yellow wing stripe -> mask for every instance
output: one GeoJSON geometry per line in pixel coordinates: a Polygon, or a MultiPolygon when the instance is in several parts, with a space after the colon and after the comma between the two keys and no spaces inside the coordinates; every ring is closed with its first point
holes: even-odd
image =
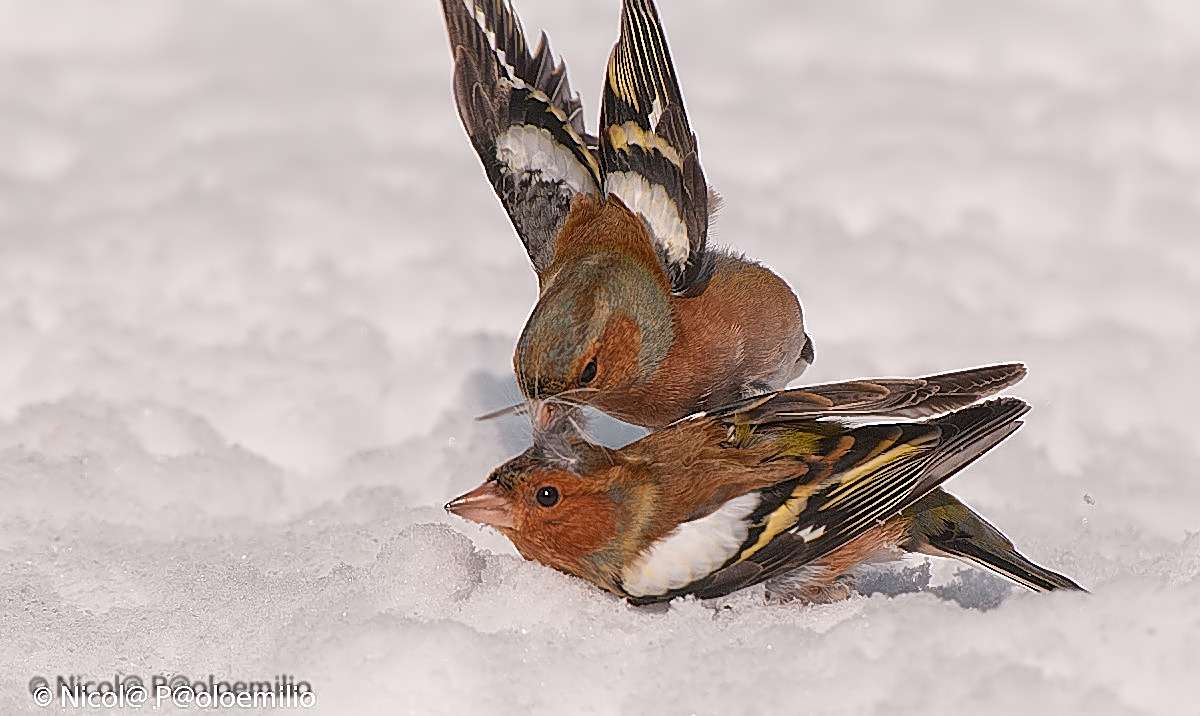
{"type": "MultiPolygon", "coordinates": [[[[885,439],[863,459],[844,472],[819,481],[799,484],[792,491],[789,498],[767,516],[763,529],[753,544],[738,555],[737,562],[748,559],[784,532],[794,527],[812,495],[836,483],[823,504],[818,508],[819,512],[841,506],[851,513],[846,530],[851,533],[877,516],[884,516],[901,503],[911,486],[911,478],[920,471],[920,463],[914,459],[929,450],[937,440],[936,434],[919,437],[913,441],[897,444],[898,432],[896,437],[885,439]]],[[[854,439],[845,435],[821,461],[826,464],[835,462],[853,447],[854,439]]]]}
{"type": "Polygon", "coordinates": [[[866,461],[874,459],[896,444],[896,442],[902,435],[902,430],[895,429],[892,436],[887,438],[881,439],[876,446],[865,455],[861,460],[866,461]]]}
{"type": "MultiPolygon", "coordinates": [[[[738,562],[747,559],[764,547],[781,533],[795,526],[800,513],[804,510],[811,495],[827,486],[829,481],[825,480],[817,483],[804,483],[796,486],[788,499],[768,516],[764,529],[754,544],[739,555],[738,562]]],[[[876,490],[887,486],[893,481],[888,479],[895,470],[889,468],[893,460],[901,459],[908,454],[916,452],[920,449],[906,444],[886,455],[879,456],[873,460],[858,465],[850,472],[835,478],[839,484],[831,494],[841,494],[820,507],[818,511],[823,511],[836,502],[844,501],[852,497],[865,498],[866,494],[860,490],[851,490],[852,483],[868,477],[878,483],[870,487],[876,490]]],[[[897,503],[900,498],[893,498],[897,503]]]]}
{"type": "Polygon", "coordinates": [[[899,445],[884,453],[859,463],[841,475],[838,481],[840,484],[830,492],[829,498],[819,509],[823,511],[837,506],[852,497],[859,496],[861,488],[855,483],[865,478],[878,477],[875,473],[890,473],[886,469],[889,464],[909,458],[914,455],[927,450],[929,442],[936,440],[936,436],[932,436],[914,443],[906,443],[899,445]]]}
{"type": "Polygon", "coordinates": [[[613,125],[608,128],[609,141],[614,149],[628,153],[630,145],[638,146],[645,150],[655,150],[682,171],[682,161],[676,149],[661,137],[655,134],[645,131],[635,122],[626,122],[620,125],[613,125]]]}
{"type": "Polygon", "coordinates": [[[799,515],[805,508],[809,496],[814,492],[818,485],[806,484],[800,484],[792,491],[791,497],[769,515],[764,529],[755,544],[741,553],[738,558],[739,562],[747,559],[769,543],[778,535],[795,525],[799,515]]]}
{"type": "Polygon", "coordinates": [[[890,476],[883,484],[885,490],[872,490],[872,494],[856,511],[858,517],[848,522],[847,531],[853,532],[873,521],[881,522],[889,516],[904,500],[915,483],[914,478],[919,471],[916,469],[902,470],[900,476],[890,476]]]}
{"type": "Polygon", "coordinates": [[[665,61],[666,49],[660,40],[660,33],[654,32],[654,24],[649,16],[642,12],[641,8],[626,6],[630,12],[628,33],[615,50],[609,69],[610,83],[617,95],[640,112],[646,112],[651,109],[640,106],[635,88],[642,85],[659,103],[661,109],[665,109],[667,98],[663,95],[667,87],[665,61]]]}
{"type": "Polygon", "coordinates": [[[648,47],[649,42],[656,33],[652,33],[652,25],[638,7],[633,13],[638,16],[636,26],[632,34],[632,40],[637,45],[640,57],[646,62],[638,63],[643,70],[648,70],[653,73],[654,77],[647,77],[649,88],[662,106],[666,103],[661,91],[666,85],[662,65],[662,59],[665,53],[662,46],[648,47]]]}
{"type": "Polygon", "coordinates": [[[609,66],[609,84],[616,94],[632,106],[636,107],[636,99],[632,95],[630,88],[632,81],[627,64],[618,55],[621,48],[616,48],[609,66]]]}

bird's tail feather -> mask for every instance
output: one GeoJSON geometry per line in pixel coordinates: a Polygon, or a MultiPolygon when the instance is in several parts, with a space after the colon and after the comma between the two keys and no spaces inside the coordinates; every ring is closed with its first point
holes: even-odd
{"type": "Polygon", "coordinates": [[[903,547],[909,551],[959,558],[989,570],[1036,591],[1066,590],[1073,591],[1086,591],[1071,579],[1034,563],[1017,551],[1011,541],[996,528],[956,498],[939,488],[933,491],[905,511],[910,523],[910,540],[903,547]]]}
{"type": "Polygon", "coordinates": [[[1067,590],[1072,591],[1087,591],[1072,580],[1065,576],[1035,564],[1015,550],[1005,550],[987,542],[967,539],[957,541],[952,544],[937,545],[942,551],[988,569],[1037,591],[1067,590]]]}

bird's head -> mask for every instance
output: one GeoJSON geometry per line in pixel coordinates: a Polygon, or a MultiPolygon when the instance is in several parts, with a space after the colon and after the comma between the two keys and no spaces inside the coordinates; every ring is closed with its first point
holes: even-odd
{"type": "Polygon", "coordinates": [[[574,474],[528,452],[498,467],[481,486],[450,501],[445,507],[450,512],[464,518],[494,527],[510,539],[523,556],[580,577],[589,570],[588,558],[601,551],[615,538],[619,504],[607,480],[574,474]]]}
{"type": "Polygon", "coordinates": [[[547,283],[522,332],[514,356],[514,368],[536,431],[547,429],[560,415],[650,379],[667,354],[674,337],[673,317],[669,293],[652,270],[621,251],[596,251],[562,269],[547,283]]]}

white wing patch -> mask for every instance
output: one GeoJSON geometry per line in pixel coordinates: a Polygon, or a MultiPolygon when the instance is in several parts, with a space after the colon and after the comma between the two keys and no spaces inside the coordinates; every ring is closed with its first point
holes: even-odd
{"type": "Polygon", "coordinates": [[[548,178],[564,180],[575,193],[594,193],[594,183],[590,174],[581,166],[573,153],[556,141],[548,130],[530,125],[513,125],[496,139],[496,159],[517,172],[538,171],[548,178]]]}
{"type": "Polygon", "coordinates": [[[662,107],[658,97],[655,97],[652,102],[651,111],[649,117],[649,121],[652,131],[657,132],[658,124],[661,118],[662,112],[662,107]]]}
{"type": "Polygon", "coordinates": [[[614,172],[605,177],[605,191],[619,197],[631,211],[641,215],[649,224],[654,242],[662,246],[669,261],[675,263],[685,261],[688,257],[690,246],[686,227],[674,202],[662,186],[650,184],[642,175],[630,172],[614,172]]]}
{"type": "Polygon", "coordinates": [[[633,563],[622,571],[622,588],[631,596],[638,597],[659,595],[685,586],[710,574],[737,553],[747,536],[749,529],[746,519],[760,503],[760,496],[756,491],[730,500],[717,510],[702,518],[681,524],[669,535],[656,542],[633,563]]]}
{"type": "Polygon", "coordinates": [[[795,534],[805,542],[808,542],[818,538],[824,534],[826,530],[826,526],[822,525],[818,527],[814,527],[810,525],[801,530],[797,531],[795,534]]]}

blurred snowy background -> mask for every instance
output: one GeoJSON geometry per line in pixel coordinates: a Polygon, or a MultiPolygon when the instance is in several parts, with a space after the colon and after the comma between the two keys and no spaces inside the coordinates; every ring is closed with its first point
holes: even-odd
{"type": "MultiPolygon", "coordinates": [[[[320,713],[444,713],[1169,714],[1195,708],[1189,685],[1200,668],[1200,390],[1192,375],[1200,348],[1200,6],[1190,0],[847,0],[748,2],[661,0],[660,6],[709,179],[727,200],[715,237],[772,266],[799,291],[818,353],[805,381],[928,373],[999,361],[1026,360],[1031,376],[1014,391],[1035,405],[1024,430],[948,486],[1011,535],[1028,555],[1094,589],[1092,595],[1032,595],[947,561],[882,574],[850,601],[822,607],[764,606],[754,590],[713,605],[687,601],[643,611],[520,558],[500,536],[444,515],[440,505],[526,445],[520,419],[478,424],[471,417],[516,399],[509,352],[536,294],[533,273],[466,139],[451,102],[449,53],[436,0],[0,0],[0,712],[38,712],[26,689],[31,676],[177,673],[255,680],[282,673],[312,682],[320,713]]],[[[548,30],[594,125],[604,62],[617,31],[617,1],[518,0],[526,31],[548,30]]]]}

